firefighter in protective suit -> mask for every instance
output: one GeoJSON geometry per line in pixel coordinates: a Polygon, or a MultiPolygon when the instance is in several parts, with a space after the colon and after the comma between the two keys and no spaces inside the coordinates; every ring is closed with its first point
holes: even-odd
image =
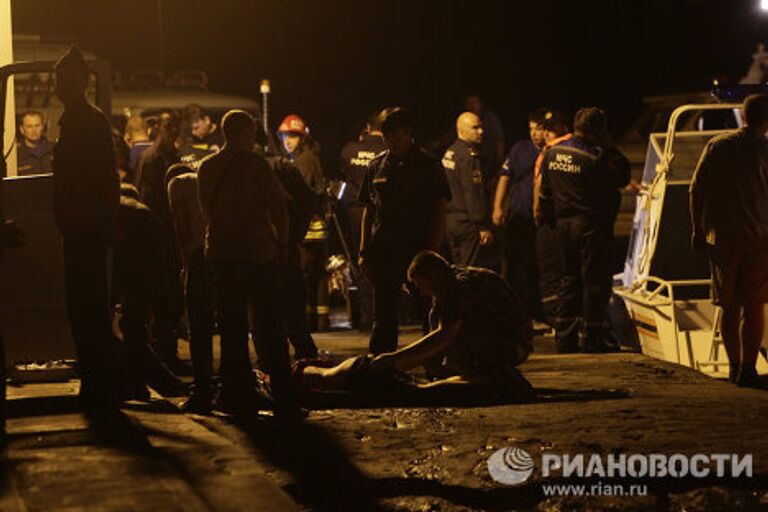
{"type": "Polygon", "coordinates": [[[446,150],[442,163],[451,192],[452,200],[448,203],[447,220],[447,237],[454,264],[465,266],[478,266],[490,268],[492,263],[489,259],[488,249],[493,242],[489,204],[482,172],[480,145],[483,135],[482,121],[475,113],[465,112],[458,117],[456,124],[458,138],[455,143],[446,150]]]}
{"type": "Polygon", "coordinates": [[[289,115],[283,120],[278,129],[278,133],[286,156],[293,162],[313,195],[312,215],[306,235],[299,248],[300,252],[301,266],[307,292],[307,309],[310,325],[319,331],[325,331],[330,327],[329,312],[329,298],[328,279],[325,267],[328,232],[323,209],[323,200],[325,192],[325,179],[320,160],[309,136],[309,128],[299,115],[289,115]]]}
{"type": "Polygon", "coordinates": [[[535,216],[538,223],[555,224],[560,246],[563,266],[556,322],[556,343],[559,352],[605,352],[618,350],[610,335],[605,314],[611,293],[611,271],[613,230],[620,200],[620,190],[629,183],[630,162],[611,144],[607,135],[607,122],[604,112],[596,108],[582,108],[575,116],[573,137],[556,144],[542,154],[541,179],[535,216]]]}

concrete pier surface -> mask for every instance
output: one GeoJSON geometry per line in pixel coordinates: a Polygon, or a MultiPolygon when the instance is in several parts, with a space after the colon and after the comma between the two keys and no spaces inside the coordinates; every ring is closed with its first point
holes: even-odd
{"type": "MultiPolygon", "coordinates": [[[[265,414],[243,423],[224,416],[183,415],[177,410],[178,400],[155,396],[151,403],[128,402],[120,419],[87,418],[76,409],[77,382],[11,386],[8,441],[2,461],[3,491],[0,511],[68,510],[401,510],[405,511],[526,510],[765,510],[768,506],[768,440],[765,421],[768,416],[768,392],[738,388],[687,369],[628,352],[599,355],[556,355],[551,337],[537,338],[535,355],[520,368],[537,390],[538,398],[534,403],[481,406],[441,404],[435,407],[376,406],[327,403],[301,423],[281,423],[265,414]],[[566,477],[553,461],[582,454],[586,466],[591,458],[618,461],[635,456],[635,474],[642,474],[642,461],[652,454],[691,462],[694,455],[730,454],[743,464],[751,456],[750,474],[717,476],[712,458],[709,474],[666,476],[603,475],[593,467],[588,475],[566,477]],[[529,478],[517,486],[498,482],[489,473],[487,460],[503,447],[527,452],[535,467],[529,478]],[[549,475],[543,476],[544,456],[549,456],[549,475]]],[[[346,330],[316,335],[319,347],[339,356],[366,352],[367,336],[346,330]]],[[[403,333],[401,344],[416,338],[419,334],[413,328],[403,333]]]]}

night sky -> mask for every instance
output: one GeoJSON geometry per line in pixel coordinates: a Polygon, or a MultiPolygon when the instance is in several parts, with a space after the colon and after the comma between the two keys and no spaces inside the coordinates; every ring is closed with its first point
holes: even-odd
{"type": "MultiPolygon", "coordinates": [[[[296,112],[305,117],[332,162],[341,144],[370,111],[395,103],[409,107],[419,119],[422,137],[432,137],[449,128],[466,91],[478,91],[503,120],[512,138],[525,135],[525,112],[542,104],[570,110],[591,103],[607,108],[617,131],[639,113],[643,95],[707,89],[715,76],[737,80],[747,70],[755,44],[768,38],[768,15],[758,11],[757,0],[663,0],[459,2],[413,0],[367,1],[241,0],[163,0],[163,60],[167,69],[196,68],[208,71],[212,90],[256,96],[261,77],[273,80],[273,125],[285,114],[296,112]]],[[[160,61],[157,0],[108,1],[62,0],[13,0],[15,32],[71,38],[124,71],[157,66],[160,61]]]]}

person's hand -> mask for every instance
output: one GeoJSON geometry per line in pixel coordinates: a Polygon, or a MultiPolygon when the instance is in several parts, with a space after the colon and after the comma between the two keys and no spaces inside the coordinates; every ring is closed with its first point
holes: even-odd
{"type": "Polygon", "coordinates": [[[694,232],[691,237],[691,246],[692,250],[696,251],[700,251],[704,250],[708,248],[708,244],[705,236],[698,232],[694,232]]]}
{"type": "Polygon", "coordinates": [[[629,193],[633,195],[639,195],[642,191],[643,188],[641,184],[635,180],[631,180],[627,186],[626,185],[625,190],[629,193]]]}
{"type": "Polygon", "coordinates": [[[501,226],[503,225],[504,217],[503,210],[500,208],[494,208],[492,216],[492,221],[495,226],[501,226]]]}
{"type": "Polygon", "coordinates": [[[493,233],[489,230],[481,230],[479,233],[480,245],[484,247],[493,244],[493,233]]]}

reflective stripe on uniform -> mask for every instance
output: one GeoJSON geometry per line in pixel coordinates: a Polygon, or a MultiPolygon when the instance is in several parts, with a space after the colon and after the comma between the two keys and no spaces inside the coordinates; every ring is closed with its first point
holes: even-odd
{"type": "Polygon", "coordinates": [[[326,227],[326,224],[324,220],[319,219],[317,220],[312,220],[309,225],[307,232],[304,239],[307,240],[322,240],[326,239],[328,235],[326,227]]]}

